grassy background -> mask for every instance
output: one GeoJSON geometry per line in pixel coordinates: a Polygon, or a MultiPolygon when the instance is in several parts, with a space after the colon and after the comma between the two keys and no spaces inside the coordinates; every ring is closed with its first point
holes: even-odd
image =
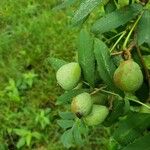
{"type": "MultiPolygon", "coordinates": [[[[62,133],[56,122],[58,115],[58,108],[54,105],[56,97],[60,94],[61,90],[56,83],[54,70],[50,66],[48,59],[52,56],[65,59],[63,60],[72,61],[75,51],[75,40],[78,33],[68,28],[69,19],[72,14],[71,10],[57,12],[53,12],[52,9],[58,2],[57,0],[35,0],[37,1],[31,0],[24,1],[16,0],[1,0],[0,11],[0,123],[0,150],[10,149],[14,150],[20,144],[25,143],[22,149],[57,150],[63,150],[62,145],[59,141],[60,134],[62,133]],[[24,134],[26,135],[29,142],[20,141],[24,134]],[[33,136],[35,131],[39,136],[33,136]]],[[[99,144],[101,147],[106,140],[99,138],[95,138],[95,134],[101,135],[105,134],[98,128],[96,131],[92,131],[91,136],[87,139],[87,143],[83,149],[92,149],[93,145],[96,149],[100,149],[99,144]]],[[[100,148],[104,150],[106,148],[102,147],[100,148]]],[[[76,147],[73,149],[80,149],[76,147]]]]}

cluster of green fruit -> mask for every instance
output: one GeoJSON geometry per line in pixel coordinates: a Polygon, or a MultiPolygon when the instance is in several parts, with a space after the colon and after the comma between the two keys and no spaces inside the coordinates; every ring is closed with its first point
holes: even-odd
{"type": "MultiPolygon", "coordinates": [[[[105,106],[93,104],[93,100],[91,95],[88,93],[84,92],[80,94],[73,98],[71,105],[71,110],[80,118],[82,117],[86,124],[92,126],[92,125],[96,125],[102,123],[107,116],[109,112],[108,108],[105,106]]],[[[75,62],[73,62],[62,66],[57,72],[56,75],[57,81],[60,86],[64,89],[66,90],[70,90],[76,87],[78,84],[80,80],[81,74],[81,69],[79,64],[75,62]]]]}
{"type": "Polygon", "coordinates": [[[93,104],[93,100],[91,95],[89,93],[83,92],[85,93],[82,93],[76,96],[73,100],[71,104],[71,108],[72,112],[74,112],[79,118],[82,117],[85,123],[90,126],[101,124],[105,119],[107,116],[109,112],[108,108],[106,106],[93,104]]]}
{"type": "MultiPolygon", "coordinates": [[[[73,98],[71,105],[71,109],[78,117],[83,119],[86,124],[91,126],[93,125],[97,125],[103,122],[109,113],[109,109],[106,106],[94,104],[92,99],[92,95],[88,93],[85,92],[80,94],[73,98]]],[[[124,92],[133,93],[142,85],[143,81],[143,77],[142,72],[138,64],[131,59],[129,60],[123,61],[120,65],[116,70],[114,74],[114,82],[116,86],[124,92]]],[[[56,76],[58,84],[65,90],[70,90],[76,87],[78,84],[80,80],[81,76],[81,69],[79,64],[75,62],[74,62],[63,65],[58,71],[57,70],[56,76]]]]}

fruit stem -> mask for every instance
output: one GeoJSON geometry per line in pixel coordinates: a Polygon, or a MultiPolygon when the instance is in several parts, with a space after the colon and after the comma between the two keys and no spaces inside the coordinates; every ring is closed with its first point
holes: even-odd
{"type": "Polygon", "coordinates": [[[117,52],[111,53],[111,56],[121,55],[123,52],[124,51],[121,51],[117,52]]]}
{"type": "Polygon", "coordinates": [[[107,87],[105,86],[101,87],[99,89],[97,88],[95,88],[95,90],[90,94],[93,95],[99,92],[103,89],[107,87]]]}
{"type": "Polygon", "coordinates": [[[122,98],[121,96],[115,93],[101,89],[100,91],[108,94],[116,96],[122,98]]]}
{"type": "Polygon", "coordinates": [[[148,105],[147,105],[137,100],[126,97],[126,99],[130,100],[131,101],[135,102],[144,106],[148,108],[149,110],[150,108],[148,105]]]}
{"type": "MultiPolygon", "coordinates": [[[[115,93],[105,90],[104,91],[101,87],[100,89],[96,89],[97,92],[101,91],[102,92],[112,95],[122,98],[121,96],[115,93]]],[[[126,98],[126,99],[137,103],[142,105],[148,108],[149,110],[150,108],[150,106],[147,105],[137,100],[127,97],[126,98]]],[[[96,91],[92,92],[95,94],[94,92],[96,91]]],[[[92,94],[92,93],[91,92],[91,94],[92,94]]]]}
{"type": "Polygon", "coordinates": [[[125,31],[123,31],[119,33],[110,38],[105,41],[105,42],[109,42],[113,39],[123,34],[125,31]]]}
{"type": "Polygon", "coordinates": [[[117,4],[116,0],[114,0],[115,6],[116,4],[117,9],[119,9],[118,2],[117,4]]]}
{"type": "Polygon", "coordinates": [[[110,52],[112,52],[116,46],[124,36],[126,33],[126,31],[123,31],[121,35],[115,43],[111,49],[110,52]]]}
{"type": "MultiPolygon", "coordinates": [[[[136,45],[135,42],[131,42],[129,45],[129,46],[126,50],[129,54],[130,52],[135,45],[136,45]]],[[[121,54],[125,53],[125,51],[121,51],[117,52],[111,53],[111,56],[118,55],[123,55],[121,54]]]]}
{"type": "Polygon", "coordinates": [[[91,95],[96,94],[94,93],[101,92],[106,93],[112,95],[122,98],[121,96],[115,93],[105,90],[103,89],[107,87],[106,86],[100,88],[99,89],[95,88],[95,91],[92,92],[91,95]]]}
{"type": "Polygon", "coordinates": [[[123,44],[123,50],[126,50],[126,47],[130,37],[133,31],[138,23],[142,16],[143,12],[138,16],[138,17],[134,24],[133,25],[125,40],[123,44]]]}

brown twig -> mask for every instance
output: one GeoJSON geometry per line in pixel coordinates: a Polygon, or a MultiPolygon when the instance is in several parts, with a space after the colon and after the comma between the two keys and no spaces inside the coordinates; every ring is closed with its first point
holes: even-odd
{"type": "Polygon", "coordinates": [[[144,70],[145,76],[148,83],[148,90],[149,88],[148,98],[146,102],[149,102],[150,100],[150,75],[147,67],[146,66],[146,65],[142,56],[141,50],[140,49],[136,42],[137,36],[137,32],[135,32],[134,35],[135,46],[137,51],[137,53],[139,57],[144,70]]]}
{"type": "Polygon", "coordinates": [[[123,52],[124,51],[119,51],[121,52],[117,52],[111,53],[111,56],[121,55],[123,52]]]}
{"type": "Polygon", "coordinates": [[[130,46],[126,49],[124,50],[126,51],[130,51],[131,52],[133,48],[134,48],[136,44],[135,41],[133,41],[128,45],[130,46]]]}
{"type": "Polygon", "coordinates": [[[132,58],[131,53],[132,49],[133,51],[133,46],[134,48],[136,44],[135,41],[132,41],[129,45],[129,47],[123,51],[122,57],[126,60],[128,60],[132,58]]]}
{"type": "Polygon", "coordinates": [[[104,86],[99,88],[95,88],[95,90],[91,93],[89,94],[93,95],[99,92],[107,87],[108,86],[104,86]]]}
{"type": "Polygon", "coordinates": [[[111,56],[122,55],[127,52],[130,53],[132,50],[134,46],[135,48],[136,43],[135,45],[135,42],[132,42],[130,43],[128,48],[122,51],[111,53],[111,56]]]}
{"type": "Polygon", "coordinates": [[[112,110],[113,107],[114,95],[110,95],[109,100],[109,110],[112,110]]]}
{"type": "Polygon", "coordinates": [[[140,50],[139,46],[136,45],[136,49],[139,57],[141,61],[141,63],[143,67],[145,74],[146,80],[148,81],[149,95],[148,93],[149,96],[147,102],[150,100],[150,75],[148,70],[146,66],[143,58],[140,50]]]}

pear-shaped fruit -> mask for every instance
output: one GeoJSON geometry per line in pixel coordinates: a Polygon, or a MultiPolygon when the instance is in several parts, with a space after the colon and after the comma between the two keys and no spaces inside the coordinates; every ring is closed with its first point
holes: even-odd
{"type": "MultiPolygon", "coordinates": [[[[150,109],[144,106],[141,106],[140,111],[142,113],[150,113],[150,109]]],[[[150,103],[145,104],[150,107],[150,103]]]]}
{"type": "Polygon", "coordinates": [[[56,78],[58,83],[62,88],[66,90],[70,90],[77,86],[78,83],[80,79],[81,73],[81,69],[78,63],[74,62],[70,63],[64,65],[60,68],[58,70],[56,74],[56,78]]]}
{"type": "Polygon", "coordinates": [[[107,116],[109,112],[108,108],[106,106],[98,105],[93,105],[93,107],[91,113],[85,117],[84,118],[85,123],[90,126],[92,126],[100,124],[104,121],[107,116]]]}
{"type": "Polygon", "coordinates": [[[122,90],[122,91],[129,92],[134,92],[139,89],[143,82],[143,75],[139,65],[131,59],[129,60],[123,61],[116,70],[114,74],[114,82],[118,88],[122,90]]]}
{"type": "Polygon", "coordinates": [[[83,92],[85,93],[82,93],[78,95],[74,98],[73,99],[72,103],[71,104],[71,108],[72,112],[74,112],[80,119],[80,117],[88,115],[91,111],[93,103],[91,97],[89,93],[83,92]]]}

